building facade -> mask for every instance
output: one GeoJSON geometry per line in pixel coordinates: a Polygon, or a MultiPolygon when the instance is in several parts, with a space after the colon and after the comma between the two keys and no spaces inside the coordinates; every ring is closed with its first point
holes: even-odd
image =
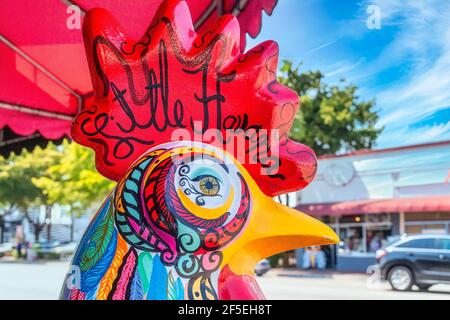
{"type": "Polygon", "coordinates": [[[362,151],[336,156],[324,156],[319,158],[317,177],[309,187],[297,193],[296,209],[316,217],[330,225],[337,233],[341,240],[339,246],[333,247],[328,256],[329,263],[338,270],[349,271],[364,271],[368,265],[375,263],[375,251],[396,236],[403,234],[432,233],[450,233],[450,141],[436,143],[378,150],[362,151]]]}

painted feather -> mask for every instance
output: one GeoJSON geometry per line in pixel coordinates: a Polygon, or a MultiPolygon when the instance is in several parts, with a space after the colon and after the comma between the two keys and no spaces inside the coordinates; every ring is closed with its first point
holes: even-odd
{"type": "Polygon", "coordinates": [[[143,252],[139,255],[138,262],[138,269],[140,276],[141,281],[144,294],[144,295],[147,294],[151,278],[152,271],[153,267],[153,258],[151,254],[147,252],[143,252]]]}
{"type": "Polygon", "coordinates": [[[135,272],[130,286],[129,287],[129,299],[132,300],[143,300],[144,295],[143,291],[142,282],[140,278],[140,274],[139,272],[135,272]]]}
{"type": "Polygon", "coordinates": [[[176,285],[176,290],[177,300],[184,300],[184,288],[182,282],[180,278],[178,278],[175,285],[176,285]]]}
{"type": "Polygon", "coordinates": [[[105,216],[95,229],[93,234],[88,241],[87,245],[84,251],[81,256],[79,264],[81,271],[86,271],[96,265],[103,255],[107,249],[109,243],[113,234],[114,228],[114,210],[113,205],[111,201],[109,201],[108,211],[105,216]]]}
{"type": "Polygon", "coordinates": [[[123,238],[119,234],[118,237],[116,252],[110,267],[106,272],[100,283],[97,295],[97,300],[106,300],[113,286],[114,281],[117,276],[119,268],[121,265],[124,257],[128,249],[128,246],[123,238]]]}
{"type": "Polygon", "coordinates": [[[85,293],[78,289],[71,289],[70,298],[70,300],[85,300],[85,293]]]}
{"type": "Polygon", "coordinates": [[[175,300],[177,299],[176,284],[176,283],[173,276],[171,271],[169,271],[168,278],[167,295],[167,299],[170,300],[175,300]]]}
{"type": "Polygon", "coordinates": [[[113,285],[113,289],[110,293],[107,299],[118,300],[127,300],[127,289],[130,284],[130,281],[134,275],[136,268],[137,255],[135,249],[131,248],[125,256],[122,264],[118,271],[118,275],[113,285]]]}
{"type": "Polygon", "coordinates": [[[95,231],[101,222],[105,217],[105,216],[108,211],[111,204],[111,195],[105,199],[103,204],[96,215],[92,220],[87,229],[80,242],[80,244],[74,256],[73,264],[79,266],[82,257],[86,249],[90,243],[90,239],[91,239],[95,231]]]}
{"type": "Polygon", "coordinates": [[[147,300],[167,300],[167,290],[168,276],[167,271],[165,267],[162,263],[158,254],[153,257],[153,268],[148,291],[147,296],[147,300]]]}
{"type": "Polygon", "coordinates": [[[85,300],[95,300],[96,292],[97,292],[97,288],[93,288],[93,289],[87,292],[85,296],[85,300]]]}
{"type": "Polygon", "coordinates": [[[123,189],[120,186],[118,190],[123,190],[123,193],[118,195],[121,205],[123,205],[126,213],[116,215],[116,225],[119,230],[125,239],[134,247],[141,250],[150,251],[156,249],[142,237],[141,233],[132,232],[130,222],[133,221],[141,221],[140,212],[140,193],[139,188],[144,173],[148,164],[151,160],[151,158],[145,160],[137,166],[127,178],[123,185],[123,189]]]}
{"type": "Polygon", "coordinates": [[[110,266],[114,257],[116,251],[117,243],[117,231],[113,229],[113,233],[105,252],[97,263],[93,267],[88,270],[81,273],[81,287],[82,291],[86,292],[86,300],[95,300],[98,285],[101,280],[110,266]]]}

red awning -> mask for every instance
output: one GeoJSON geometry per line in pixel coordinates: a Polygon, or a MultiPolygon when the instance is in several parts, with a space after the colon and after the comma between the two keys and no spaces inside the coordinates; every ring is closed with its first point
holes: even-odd
{"type": "Polygon", "coordinates": [[[296,206],[296,209],[313,216],[334,216],[358,214],[394,213],[395,212],[437,212],[450,211],[450,196],[435,196],[431,197],[409,198],[374,200],[349,201],[326,204],[308,204],[296,206]]]}
{"type": "MultiPolygon", "coordinates": [[[[91,94],[92,90],[80,29],[68,29],[67,24],[68,18],[74,13],[67,8],[72,5],[76,5],[81,9],[82,17],[86,11],[95,7],[102,7],[110,11],[132,37],[139,38],[144,34],[157,8],[164,0],[65,0],[51,1],[21,0],[2,3],[0,14],[0,129],[7,126],[18,136],[32,136],[38,134],[41,138],[55,140],[69,135],[70,121],[83,104],[83,100],[91,94]]],[[[241,26],[241,47],[245,48],[245,34],[255,37],[260,32],[262,11],[270,15],[278,0],[186,0],[190,8],[195,27],[200,32],[211,25],[223,14],[230,13],[236,16],[241,26]]],[[[0,138],[0,154],[4,154],[3,149],[8,143],[0,138]]],[[[17,141],[17,137],[10,141],[17,141]]]]}

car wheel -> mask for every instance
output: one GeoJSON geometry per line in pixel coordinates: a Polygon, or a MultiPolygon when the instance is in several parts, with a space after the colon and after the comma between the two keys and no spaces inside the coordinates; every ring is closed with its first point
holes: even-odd
{"type": "Polygon", "coordinates": [[[423,291],[427,291],[432,285],[428,284],[416,284],[419,289],[419,290],[423,291]]]}
{"type": "Polygon", "coordinates": [[[414,282],[412,273],[407,267],[401,266],[396,266],[391,269],[389,273],[388,278],[390,284],[393,289],[399,291],[406,291],[410,290],[414,282]]]}

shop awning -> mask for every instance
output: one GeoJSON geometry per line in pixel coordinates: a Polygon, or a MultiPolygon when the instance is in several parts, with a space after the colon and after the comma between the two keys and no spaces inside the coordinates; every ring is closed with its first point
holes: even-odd
{"type": "MultiPolygon", "coordinates": [[[[105,8],[113,14],[131,36],[137,39],[144,34],[156,10],[163,0],[60,0],[50,1],[22,0],[20,1],[4,1],[1,6],[0,17],[0,154],[5,155],[22,147],[31,147],[36,142],[42,143],[46,140],[58,140],[69,135],[71,119],[81,108],[86,98],[92,95],[92,88],[83,45],[81,30],[77,26],[69,25],[69,19],[74,13],[70,6],[79,6],[82,19],[86,11],[95,7],[105,8]],[[11,131],[4,134],[4,127],[11,131]]],[[[263,10],[270,15],[278,0],[185,0],[190,8],[195,28],[200,32],[210,27],[222,14],[232,14],[236,16],[241,26],[242,37],[241,48],[245,47],[246,33],[255,38],[260,30],[263,10]]]]}
{"type": "Polygon", "coordinates": [[[358,214],[369,214],[386,213],[403,212],[407,213],[412,212],[437,212],[450,211],[450,195],[448,196],[440,196],[413,198],[388,199],[382,200],[371,200],[349,201],[325,204],[306,204],[297,206],[296,209],[313,216],[336,216],[358,214]]]}

